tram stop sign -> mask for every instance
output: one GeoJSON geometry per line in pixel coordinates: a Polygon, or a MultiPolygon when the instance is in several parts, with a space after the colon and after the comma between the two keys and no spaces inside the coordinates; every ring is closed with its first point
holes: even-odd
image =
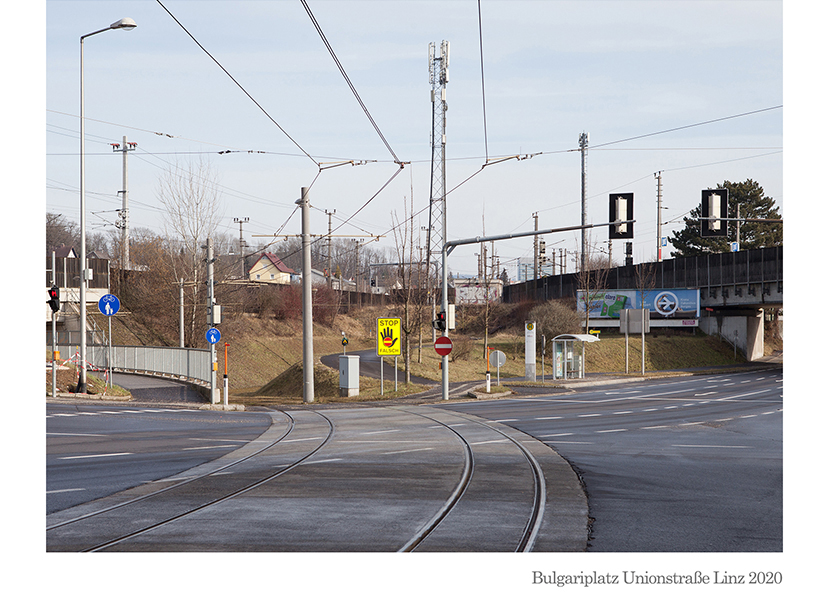
{"type": "Polygon", "coordinates": [[[436,339],[434,346],[435,350],[439,356],[447,356],[451,353],[453,345],[449,337],[443,336],[436,339]]]}

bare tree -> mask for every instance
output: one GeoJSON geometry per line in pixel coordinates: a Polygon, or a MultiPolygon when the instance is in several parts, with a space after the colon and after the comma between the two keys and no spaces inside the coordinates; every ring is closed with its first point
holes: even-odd
{"type": "Polygon", "coordinates": [[[177,254],[172,255],[173,268],[178,278],[183,278],[190,291],[190,298],[193,305],[189,323],[191,342],[195,335],[197,306],[202,298],[202,285],[205,274],[205,253],[202,248],[208,237],[214,235],[218,224],[223,214],[217,186],[217,178],[208,161],[201,160],[183,165],[176,162],[160,177],[157,195],[165,209],[167,220],[165,227],[168,240],[174,244],[177,254]]]}

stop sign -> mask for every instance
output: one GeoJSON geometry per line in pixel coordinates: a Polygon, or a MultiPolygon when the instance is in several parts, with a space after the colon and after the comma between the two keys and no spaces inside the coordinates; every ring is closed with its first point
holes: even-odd
{"type": "Polygon", "coordinates": [[[445,356],[449,355],[452,350],[453,344],[449,337],[443,336],[436,339],[434,346],[436,353],[441,356],[445,356]]]}

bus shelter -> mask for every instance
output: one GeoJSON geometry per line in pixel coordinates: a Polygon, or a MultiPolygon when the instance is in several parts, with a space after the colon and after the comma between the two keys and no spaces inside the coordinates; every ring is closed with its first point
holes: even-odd
{"type": "Polygon", "coordinates": [[[584,344],[599,341],[598,337],[588,334],[564,334],[556,337],[552,340],[553,378],[565,380],[575,378],[582,378],[584,374],[584,344]]]}

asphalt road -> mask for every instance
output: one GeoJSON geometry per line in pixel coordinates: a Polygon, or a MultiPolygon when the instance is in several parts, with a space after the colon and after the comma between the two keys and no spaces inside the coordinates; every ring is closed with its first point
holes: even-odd
{"type": "Polygon", "coordinates": [[[586,486],[593,526],[590,552],[778,552],[783,549],[782,368],[771,371],[709,375],[595,388],[565,395],[457,404],[445,407],[503,423],[534,436],[554,448],[578,470],[586,486]]]}

